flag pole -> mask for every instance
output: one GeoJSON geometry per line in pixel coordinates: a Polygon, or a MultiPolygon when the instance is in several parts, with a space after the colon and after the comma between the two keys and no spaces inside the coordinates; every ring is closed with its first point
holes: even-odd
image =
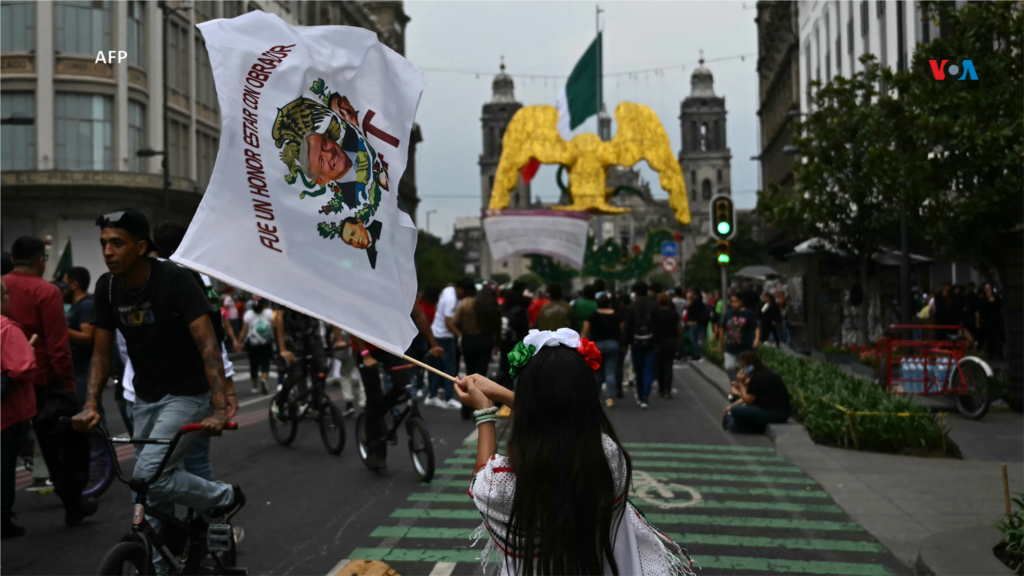
{"type": "MultiPolygon", "coordinates": [[[[603,68],[602,42],[600,40],[601,33],[600,22],[600,14],[604,11],[596,4],[595,21],[595,26],[596,38],[598,39],[597,46],[597,59],[598,61],[596,78],[597,90],[597,98],[595,114],[599,114],[603,107],[603,92],[601,83],[603,68]]],[[[600,133],[600,119],[598,116],[598,129],[600,133]]]]}
{"type": "Polygon", "coordinates": [[[415,359],[407,355],[403,355],[404,359],[432,373],[449,380],[455,383],[456,378],[444,372],[415,359]]]}

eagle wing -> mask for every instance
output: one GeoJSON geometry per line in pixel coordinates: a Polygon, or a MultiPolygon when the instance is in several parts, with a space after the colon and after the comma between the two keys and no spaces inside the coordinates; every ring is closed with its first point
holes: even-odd
{"type": "Polygon", "coordinates": [[[319,124],[328,116],[329,110],[319,102],[308,98],[300,97],[280,108],[274,122],[272,133],[276,146],[280,148],[289,140],[299,142],[308,133],[314,131],[319,124]]]}
{"type": "Polygon", "coordinates": [[[622,102],[616,107],[615,116],[618,127],[615,137],[602,147],[602,158],[605,163],[630,167],[641,160],[646,160],[650,167],[659,173],[661,187],[669,193],[669,206],[674,211],[677,221],[683,224],[689,224],[691,219],[687,198],[686,187],[681,168],[672,151],[668,136],[656,114],[649,107],[629,102],[622,102]]]}
{"type": "Polygon", "coordinates": [[[494,180],[489,207],[491,209],[502,209],[508,206],[510,192],[517,186],[520,170],[534,157],[541,163],[571,165],[575,160],[575,148],[561,138],[557,130],[558,112],[554,107],[545,105],[524,107],[518,110],[507,127],[502,140],[502,152],[494,180]]]}

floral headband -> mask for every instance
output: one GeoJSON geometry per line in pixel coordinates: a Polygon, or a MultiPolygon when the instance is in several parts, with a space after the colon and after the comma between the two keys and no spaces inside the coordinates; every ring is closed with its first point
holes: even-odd
{"type": "Polygon", "coordinates": [[[594,343],[586,338],[581,338],[576,331],[566,328],[561,328],[555,331],[539,331],[535,329],[531,330],[522,342],[518,342],[508,356],[510,367],[510,377],[516,378],[529,361],[545,346],[555,346],[564,345],[577,350],[584,358],[592,369],[596,370],[601,366],[602,360],[601,354],[594,343]]]}

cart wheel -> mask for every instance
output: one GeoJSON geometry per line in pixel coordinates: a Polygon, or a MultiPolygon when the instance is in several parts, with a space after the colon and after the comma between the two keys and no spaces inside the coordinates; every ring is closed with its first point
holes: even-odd
{"type": "Polygon", "coordinates": [[[969,419],[980,419],[986,414],[990,406],[991,400],[990,394],[991,388],[991,368],[982,360],[976,357],[970,356],[962,359],[958,362],[950,377],[950,390],[954,393],[957,407],[963,416],[969,419]]]}

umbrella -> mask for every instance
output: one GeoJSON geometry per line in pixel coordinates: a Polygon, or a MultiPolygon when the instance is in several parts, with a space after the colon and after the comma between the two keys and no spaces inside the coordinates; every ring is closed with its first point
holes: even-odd
{"type": "Polygon", "coordinates": [[[772,268],[768,266],[758,265],[753,266],[747,266],[740,269],[735,275],[737,277],[756,279],[765,279],[769,277],[777,277],[781,275],[772,268]]]}

